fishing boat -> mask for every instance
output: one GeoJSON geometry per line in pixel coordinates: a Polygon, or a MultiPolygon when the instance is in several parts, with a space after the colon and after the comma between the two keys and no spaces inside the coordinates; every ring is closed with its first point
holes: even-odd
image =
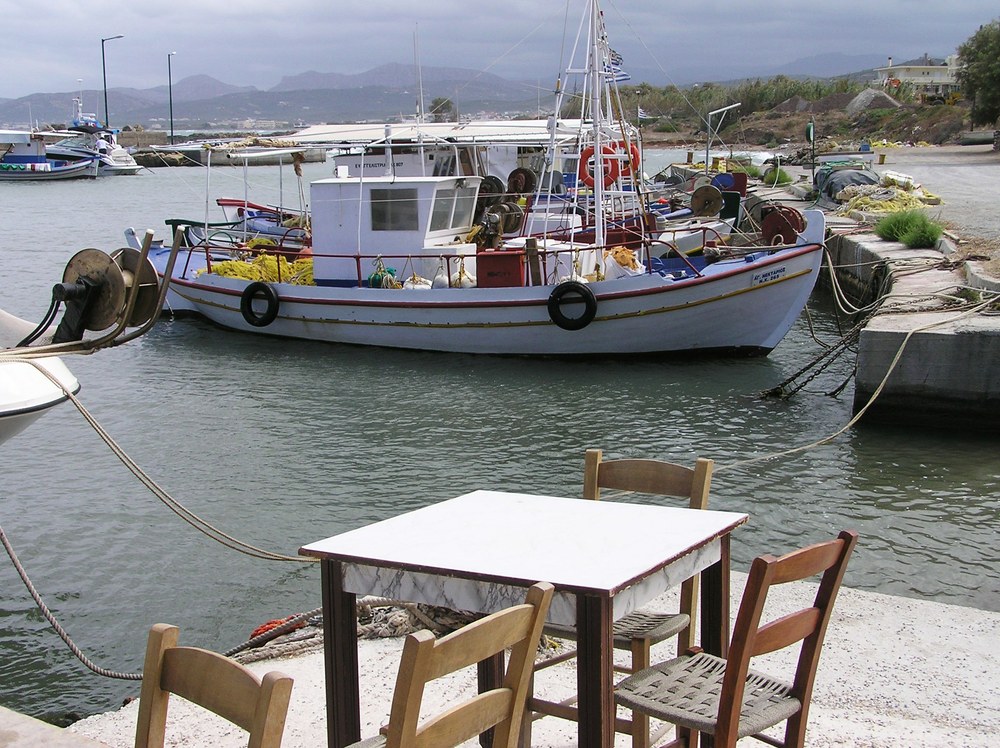
{"type": "Polygon", "coordinates": [[[49,157],[46,152],[46,141],[63,137],[58,134],[26,131],[0,130],[0,181],[33,181],[84,178],[95,178],[98,172],[98,160],[90,156],[71,160],[49,157]]]}
{"type": "MultiPolygon", "coordinates": [[[[784,235],[765,247],[710,246],[694,258],[644,230],[640,149],[613,112],[621,110],[615,83],[621,61],[608,44],[598,2],[588,0],[579,33],[586,59],[570,65],[584,77],[573,89],[582,103],[575,165],[557,185],[553,150],[538,170],[545,193],[509,182],[498,192],[486,177],[460,167],[417,175],[400,175],[388,158],[383,168],[354,174],[348,168],[310,184],[311,244],[306,247],[219,246],[208,240],[184,247],[170,279],[168,305],[176,312],[193,312],[231,330],[320,341],[424,350],[505,355],[572,356],[650,355],[699,352],[766,354],[783,338],[806,304],[818,274],[826,228],[821,211],[806,211],[799,230],[786,242],[784,235]]],[[[175,244],[183,241],[183,227],[176,225],[175,244]]],[[[159,268],[158,251],[155,247],[149,256],[159,268]]]]}

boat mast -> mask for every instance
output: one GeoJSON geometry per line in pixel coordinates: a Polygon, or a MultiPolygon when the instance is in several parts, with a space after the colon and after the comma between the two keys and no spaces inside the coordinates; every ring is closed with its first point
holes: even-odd
{"type": "MultiPolygon", "coordinates": [[[[417,24],[414,31],[414,64],[416,69],[418,93],[417,110],[417,132],[418,154],[421,165],[421,175],[426,177],[426,167],[425,152],[423,140],[424,106],[424,98],[422,80],[422,70],[420,61],[418,39],[418,32],[419,28],[417,24]]],[[[390,143],[387,149],[388,158],[392,161],[392,148],[390,143]]]]}
{"type": "Polygon", "coordinates": [[[602,134],[603,109],[602,104],[603,76],[606,54],[602,44],[600,10],[598,0],[591,0],[589,59],[590,91],[590,114],[592,122],[594,159],[593,175],[595,243],[599,250],[604,247],[606,241],[604,220],[604,166],[602,134]]]}

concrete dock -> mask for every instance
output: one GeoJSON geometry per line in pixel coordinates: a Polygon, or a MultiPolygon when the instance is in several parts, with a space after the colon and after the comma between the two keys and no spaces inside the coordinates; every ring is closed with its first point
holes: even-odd
{"type": "Polygon", "coordinates": [[[878,287],[881,276],[890,278],[887,302],[862,330],[858,347],[854,402],[855,415],[866,408],[864,419],[873,421],[1000,432],[1000,312],[996,305],[974,312],[943,300],[942,293],[997,300],[1000,289],[1000,275],[990,271],[997,263],[957,260],[960,256],[956,238],[1000,239],[1000,224],[995,211],[995,197],[1000,191],[1000,153],[987,146],[954,146],[939,148],[901,148],[886,150],[885,163],[873,168],[906,173],[943,200],[943,204],[926,208],[931,219],[947,221],[952,230],[932,249],[910,249],[900,243],[884,241],[855,221],[838,220],[828,245],[839,278],[848,290],[878,287]]]}
{"type": "MultiPolygon", "coordinates": [[[[838,598],[820,662],[811,708],[806,743],[811,748],[988,748],[1000,745],[1000,613],[842,588],[838,598]]],[[[258,673],[279,669],[295,678],[283,748],[305,748],[325,744],[325,689],[322,651],[317,650],[283,659],[262,660],[249,666],[258,673]]],[[[395,638],[360,641],[362,736],[373,736],[386,721],[403,639],[395,638]]],[[[167,746],[245,747],[245,734],[177,699],[171,706],[167,746]]],[[[117,748],[132,746],[138,703],[133,702],[120,710],[91,717],[74,725],[69,729],[117,748]]],[[[532,744],[538,748],[570,748],[577,743],[574,723],[547,717],[534,723],[532,744]]],[[[572,662],[542,671],[535,689],[540,696],[563,698],[573,692],[576,674],[572,662]]],[[[776,616],[810,601],[815,590],[814,584],[798,583],[774,589],[765,616],[776,616]]],[[[449,679],[424,700],[431,714],[459,695],[473,693],[477,683],[474,669],[449,679]]],[[[785,653],[755,660],[755,668],[778,676],[792,677],[792,658],[785,653]]],[[[732,611],[735,617],[746,575],[733,572],[732,611]]],[[[675,610],[676,600],[669,594],[650,603],[649,609],[675,610]]],[[[671,640],[654,649],[654,660],[672,657],[674,644],[671,640]]],[[[620,735],[615,746],[630,746],[630,738],[620,735]]],[[[739,744],[762,745],[750,738],[739,744]]]]}

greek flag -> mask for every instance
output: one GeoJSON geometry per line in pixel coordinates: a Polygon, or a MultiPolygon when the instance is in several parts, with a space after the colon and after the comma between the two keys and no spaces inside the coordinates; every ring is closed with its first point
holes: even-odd
{"type": "Polygon", "coordinates": [[[637,107],[637,118],[641,120],[646,119],[652,119],[647,112],[640,107],[637,107]]]}
{"type": "Polygon", "coordinates": [[[605,72],[615,83],[631,80],[631,75],[624,71],[622,66],[623,62],[622,56],[612,49],[609,52],[608,62],[605,65],[605,72]]]}

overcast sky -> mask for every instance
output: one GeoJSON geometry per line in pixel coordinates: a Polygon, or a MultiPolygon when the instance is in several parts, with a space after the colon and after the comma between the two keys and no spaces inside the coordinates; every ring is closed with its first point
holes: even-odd
{"type": "MultiPolygon", "coordinates": [[[[119,34],[125,37],[106,42],[107,87],[148,88],[168,83],[167,53],[176,52],[171,62],[173,82],[195,74],[206,74],[227,83],[269,89],[286,76],[308,71],[358,73],[387,62],[414,63],[415,38],[421,65],[484,69],[510,79],[552,81],[561,67],[564,17],[572,18],[571,41],[583,0],[305,0],[220,2],[216,0],[140,0],[136,2],[60,0],[0,0],[4,31],[0,54],[0,98],[16,98],[38,92],[52,93],[102,89],[101,39],[119,34]]],[[[802,58],[836,51],[850,55],[875,54],[901,61],[927,53],[942,58],[1000,13],[996,1],[867,0],[730,2],[722,0],[602,0],[612,45],[624,56],[626,68],[664,70],[688,68],[702,61],[725,62],[737,79],[744,61],[777,66],[802,58]]]]}

